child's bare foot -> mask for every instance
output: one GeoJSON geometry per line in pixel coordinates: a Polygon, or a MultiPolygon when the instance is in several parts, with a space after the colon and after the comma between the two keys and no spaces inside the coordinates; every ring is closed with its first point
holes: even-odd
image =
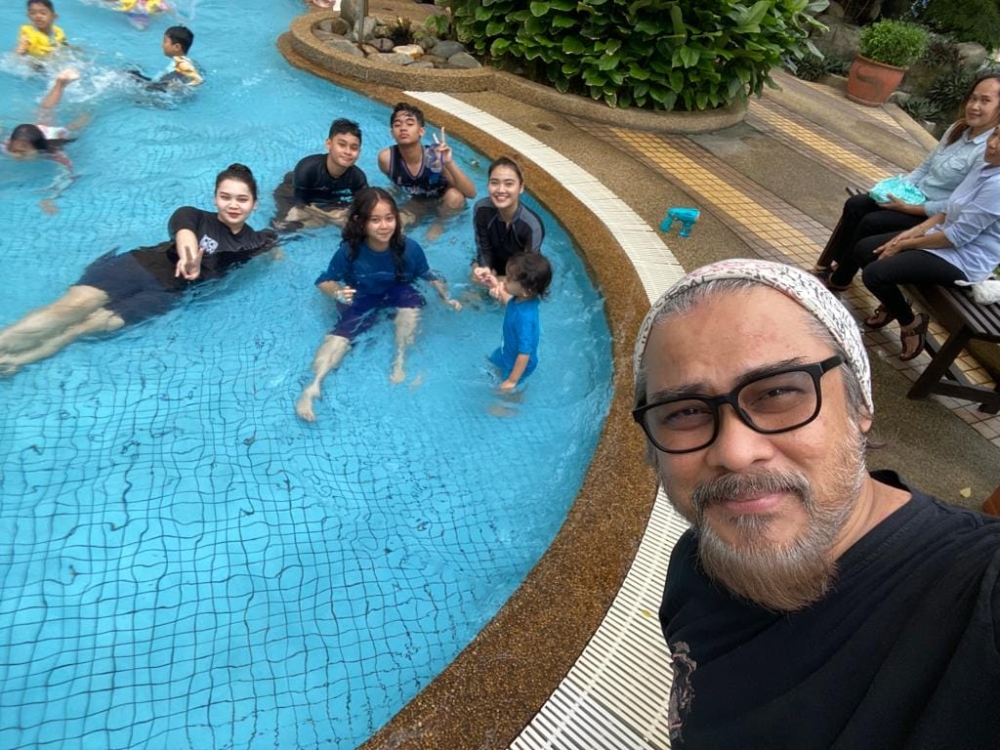
{"type": "Polygon", "coordinates": [[[422,386],[423,382],[423,373],[419,373],[411,382],[409,386],[411,390],[422,386]]]}
{"type": "Polygon", "coordinates": [[[309,385],[303,391],[296,403],[296,412],[299,417],[305,421],[312,422],[316,422],[316,417],[313,406],[313,400],[321,397],[320,389],[313,385],[309,385]]]}
{"type": "Polygon", "coordinates": [[[54,202],[50,199],[44,199],[40,201],[39,205],[41,209],[45,214],[50,215],[54,215],[58,213],[58,208],[54,202]]]}
{"type": "Polygon", "coordinates": [[[405,381],[406,375],[402,362],[397,361],[394,365],[390,378],[390,382],[393,384],[399,384],[405,381]]]}

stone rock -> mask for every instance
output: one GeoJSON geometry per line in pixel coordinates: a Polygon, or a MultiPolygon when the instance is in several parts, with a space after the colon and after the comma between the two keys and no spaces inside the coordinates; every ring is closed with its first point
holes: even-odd
{"type": "Polygon", "coordinates": [[[385,38],[377,38],[371,40],[371,46],[375,47],[380,52],[384,53],[393,52],[394,44],[391,39],[385,38]]]}
{"type": "Polygon", "coordinates": [[[321,31],[345,36],[350,30],[350,26],[343,18],[337,17],[325,19],[317,23],[314,28],[321,31]]]}
{"type": "Polygon", "coordinates": [[[343,39],[338,39],[327,42],[328,46],[337,51],[359,57],[364,57],[364,53],[360,50],[356,44],[350,41],[343,39]]]}
{"type": "Polygon", "coordinates": [[[441,67],[447,65],[447,59],[431,54],[425,54],[421,59],[422,62],[427,62],[431,64],[436,67],[441,67]]]}
{"type": "Polygon", "coordinates": [[[414,59],[407,55],[392,52],[390,53],[382,53],[377,58],[379,61],[401,66],[406,66],[414,64],[414,59]]]}
{"type": "Polygon", "coordinates": [[[466,51],[464,46],[458,42],[447,40],[436,45],[430,50],[431,54],[447,59],[458,53],[466,51]]]}
{"type": "Polygon", "coordinates": [[[372,36],[379,39],[384,38],[390,38],[390,30],[388,26],[377,22],[372,31],[372,36]]]}
{"type": "Polygon", "coordinates": [[[409,67],[411,68],[432,69],[436,66],[431,62],[429,62],[423,59],[416,61],[409,67]]]}
{"type": "Polygon", "coordinates": [[[376,22],[374,18],[369,17],[365,17],[362,22],[362,25],[360,37],[356,34],[356,29],[352,29],[347,37],[353,41],[369,41],[373,36],[376,22]]]}
{"type": "Polygon", "coordinates": [[[840,3],[835,0],[831,0],[828,7],[825,11],[825,15],[838,19],[843,19],[845,14],[843,7],[840,3]]]}
{"type": "Polygon", "coordinates": [[[361,44],[360,47],[366,56],[370,57],[374,55],[380,54],[382,52],[376,46],[368,44],[361,44]]]}
{"type": "Polygon", "coordinates": [[[956,45],[959,51],[960,58],[964,67],[973,68],[977,68],[988,59],[989,53],[987,49],[978,43],[972,42],[964,42],[956,45]]]}
{"type": "Polygon", "coordinates": [[[428,52],[441,42],[439,38],[429,35],[422,36],[417,39],[417,43],[423,48],[425,52],[428,52]]]}
{"type": "Polygon", "coordinates": [[[823,15],[817,19],[829,28],[826,33],[814,35],[811,40],[820,51],[827,57],[848,61],[852,61],[859,51],[860,28],[829,15],[823,15]]]}
{"type": "Polygon", "coordinates": [[[469,69],[480,68],[481,64],[466,52],[460,52],[449,57],[447,62],[449,67],[461,69],[469,69]]]}
{"type": "Polygon", "coordinates": [[[313,34],[315,38],[323,42],[327,42],[338,39],[344,39],[345,37],[341,35],[319,29],[314,29],[313,34]]]}
{"type": "Polygon", "coordinates": [[[417,61],[423,54],[423,49],[418,45],[412,44],[414,45],[400,45],[393,48],[394,53],[407,55],[417,61]]]}

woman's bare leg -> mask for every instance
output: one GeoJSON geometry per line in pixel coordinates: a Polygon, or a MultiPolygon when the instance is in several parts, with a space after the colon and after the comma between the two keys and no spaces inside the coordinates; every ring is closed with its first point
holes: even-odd
{"type": "Polygon", "coordinates": [[[406,377],[404,366],[406,350],[413,342],[419,319],[419,308],[398,308],[395,319],[397,352],[390,380],[393,384],[402,383],[406,377]]]}
{"type": "Polygon", "coordinates": [[[37,346],[12,354],[0,355],[0,374],[11,374],[22,366],[51,356],[79,337],[90,334],[111,332],[119,329],[124,325],[124,321],[119,315],[101,307],[83,320],[68,327],[57,334],[41,341],[37,346]]]}
{"type": "Polygon", "coordinates": [[[74,285],[70,287],[66,294],[57,301],[30,313],[19,321],[0,331],[0,357],[19,354],[43,345],[50,339],[60,338],[69,329],[81,323],[94,313],[103,308],[109,300],[108,295],[103,291],[94,287],[74,285]]]}
{"type": "Polygon", "coordinates": [[[322,398],[320,386],[323,380],[330,371],[338,366],[350,348],[350,343],[347,338],[335,335],[327,335],[318,349],[313,362],[314,379],[301,393],[296,403],[296,414],[305,421],[315,422],[316,418],[313,407],[313,399],[322,398]]]}

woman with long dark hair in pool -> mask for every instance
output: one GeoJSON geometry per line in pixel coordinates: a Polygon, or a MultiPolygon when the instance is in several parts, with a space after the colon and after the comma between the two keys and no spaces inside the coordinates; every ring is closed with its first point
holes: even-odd
{"type": "Polygon", "coordinates": [[[233,164],[216,176],[214,201],[216,212],[189,207],[178,208],[169,219],[168,228],[171,240],[155,246],[138,248],[119,255],[110,253],[89,264],[81,277],[58,301],[33,312],[0,332],[0,372],[11,373],[21,366],[49,356],[83,335],[112,331],[168,311],[192,284],[218,278],[252,258],[274,247],[277,235],[271,230],[256,231],[245,223],[257,203],[257,185],[250,169],[240,164],[233,164]]]}

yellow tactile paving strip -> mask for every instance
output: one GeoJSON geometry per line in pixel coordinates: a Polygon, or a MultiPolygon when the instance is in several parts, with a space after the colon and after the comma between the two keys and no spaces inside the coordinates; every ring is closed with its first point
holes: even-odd
{"type": "Polygon", "coordinates": [[[746,120],[753,126],[798,151],[834,170],[848,175],[851,181],[860,185],[870,185],[885,176],[899,171],[898,167],[872,154],[859,155],[856,147],[848,147],[847,142],[834,135],[777,106],[753,106],[746,120]]]}
{"type": "MultiPolygon", "coordinates": [[[[881,107],[868,107],[863,110],[868,120],[880,127],[894,134],[909,139],[908,133],[891,114],[881,107]]],[[[830,102],[830,107],[843,106],[844,102],[841,94],[829,86],[816,82],[807,82],[800,79],[795,79],[795,83],[798,88],[808,88],[815,97],[824,99],[830,102]]],[[[780,83],[783,76],[788,75],[780,72],[773,76],[780,83]]],[[[751,106],[756,106],[762,102],[767,102],[766,98],[762,100],[754,100],[751,106]]]]}
{"type": "MultiPolygon", "coordinates": [[[[613,143],[652,168],[692,196],[692,201],[736,232],[760,257],[791,262],[804,267],[812,267],[831,231],[733,169],[688,138],[628,130],[577,122],[581,126],[613,143]]],[[[783,140],[795,142],[792,147],[836,156],[826,165],[850,181],[855,178],[869,184],[879,177],[899,169],[817,126],[806,127],[804,121],[776,114],[774,109],[754,107],[754,116],[769,134],[780,132],[783,140]]],[[[893,325],[890,329],[863,334],[871,355],[887,360],[913,382],[931,359],[926,352],[911,362],[900,362],[898,332],[893,325]]],[[[978,411],[976,404],[948,397],[932,396],[996,445],[1000,448],[1000,415],[991,415],[978,411]]],[[[876,305],[875,299],[858,281],[841,299],[860,323],[876,305]]],[[[994,385],[991,377],[971,355],[964,353],[957,361],[960,372],[972,382],[990,387],[994,385]]],[[[945,329],[932,321],[929,334],[940,343],[948,336],[945,329]]]]}

